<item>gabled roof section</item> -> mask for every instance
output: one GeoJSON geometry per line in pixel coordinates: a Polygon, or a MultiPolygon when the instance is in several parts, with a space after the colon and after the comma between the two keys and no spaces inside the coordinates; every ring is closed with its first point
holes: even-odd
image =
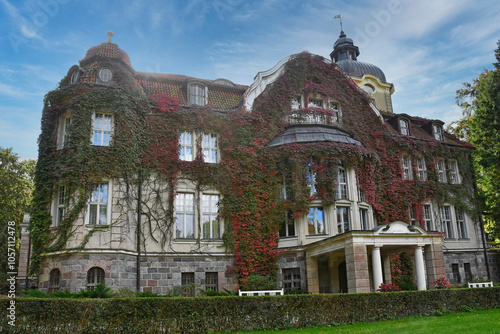
{"type": "MultiPolygon", "coordinates": [[[[415,116],[411,116],[404,113],[400,114],[396,114],[381,112],[382,115],[386,123],[390,125],[389,130],[395,135],[401,136],[398,126],[398,121],[401,117],[407,119],[410,123],[410,137],[426,141],[435,141],[432,132],[432,124],[438,124],[442,126],[444,123],[439,120],[433,120],[415,116]]],[[[445,131],[443,126],[444,141],[442,143],[453,145],[463,146],[469,148],[473,146],[460,140],[455,136],[445,131]]]]}
{"type": "Polygon", "coordinates": [[[247,86],[235,84],[229,80],[221,78],[214,80],[201,79],[183,75],[173,74],[168,74],[144,72],[136,72],[135,78],[136,86],[142,87],[145,94],[149,97],[160,94],[169,96],[178,99],[181,105],[188,105],[187,87],[191,84],[198,84],[207,87],[208,93],[208,105],[215,110],[226,111],[232,110],[239,107],[244,92],[247,88],[247,86]]]}

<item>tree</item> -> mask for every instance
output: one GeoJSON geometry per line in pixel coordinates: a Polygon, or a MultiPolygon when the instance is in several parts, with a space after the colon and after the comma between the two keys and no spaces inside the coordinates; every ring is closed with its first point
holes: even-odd
{"type": "Polygon", "coordinates": [[[8,224],[9,221],[14,221],[16,230],[16,255],[19,255],[20,229],[19,223],[22,221],[24,213],[28,210],[32,195],[33,187],[33,177],[35,169],[36,160],[30,160],[20,161],[17,154],[13,153],[12,149],[5,149],[0,146],[0,250],[0,291],[5,288],[6,280],[6,273],[13,270],[7,270],[8,224]]]}
{"type": "Polygon", "coordinates": [[[474,162],[479,193],[484,200],[484,210],[485,228],[491,238],[500,241],[500,40],[495,53],[497,62],[493,64],[495,68],[491,70],[486,69],[471,83],[464,83],[464,87],[457,91],[457,104],[463,108],[463,117],[460,121],[452,123],[451,131],[460,138],[475,146],[474,162]]]}

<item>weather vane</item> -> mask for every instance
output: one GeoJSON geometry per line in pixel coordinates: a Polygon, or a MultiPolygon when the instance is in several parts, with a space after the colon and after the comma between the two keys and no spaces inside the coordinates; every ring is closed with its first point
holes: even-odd
{"type": "Polygon", "coordinates": [[[340,21],[341,32],[342,31],[343,31],[341,16],[341,14],[337,14],[339,15],[335,15],[334,18],[335,19],[339,19],[340,21]]]}

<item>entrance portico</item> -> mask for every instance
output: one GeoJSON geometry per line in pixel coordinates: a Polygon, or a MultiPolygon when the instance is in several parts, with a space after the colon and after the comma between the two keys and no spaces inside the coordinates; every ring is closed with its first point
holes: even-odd
{"type": "Polygon", "coordinates": [[[390,255],[407,250],[414,250],[415,270],[418,290],[426,290],[429,283],[440,277],[445,276],[445,270],[441,235],[427,232],[419,226],[409,225],[403,222],[398,221],[378,227],[372,231],[352,231],[323,240],[306,246],[306,260],[308,289],[309,293],[335,292],[365,292],[376,291],[381,283],[391,284],[391,276],[390,255]]]}

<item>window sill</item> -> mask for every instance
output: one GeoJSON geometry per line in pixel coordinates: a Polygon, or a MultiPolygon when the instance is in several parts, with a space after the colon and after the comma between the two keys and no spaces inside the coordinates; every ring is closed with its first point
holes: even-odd
{"type": "Polygon", "coordinates": [[[280,241],[282,239],[295,239],[299,237],[297,236],[279,236],[280,241]]]}

